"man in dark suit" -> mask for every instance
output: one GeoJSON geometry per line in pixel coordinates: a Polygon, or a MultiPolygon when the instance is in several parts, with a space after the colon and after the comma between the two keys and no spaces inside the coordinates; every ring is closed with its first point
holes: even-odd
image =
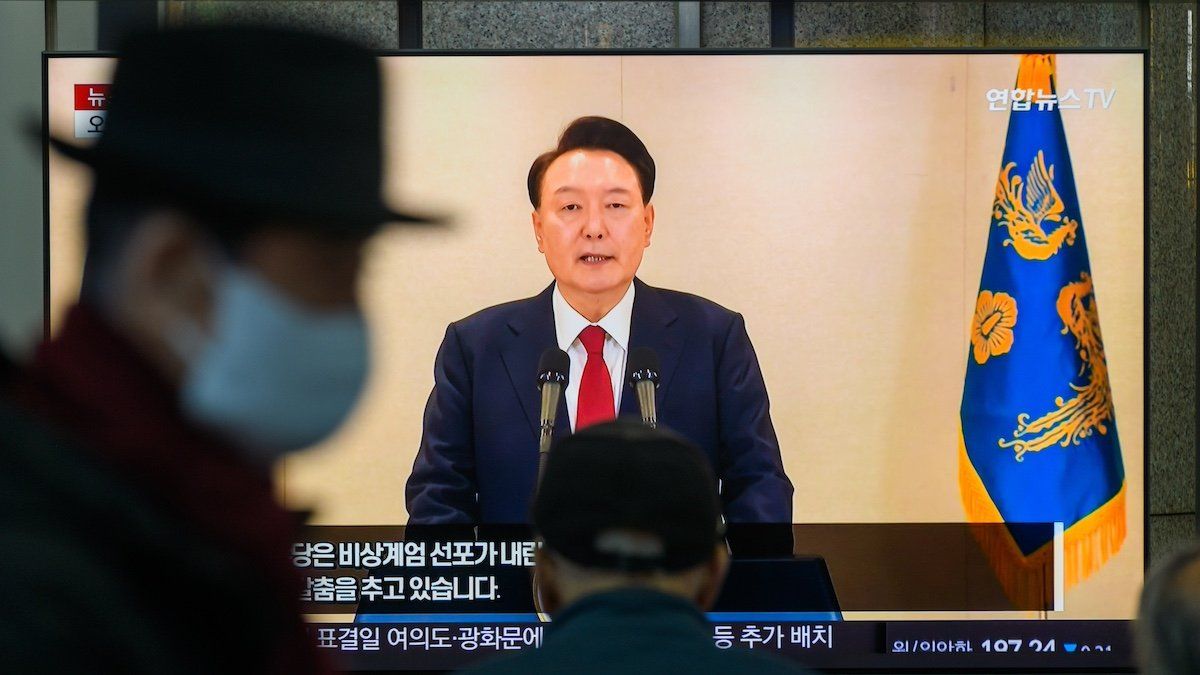
{"type": "Polygon", "coordinates": [[[572,370],[557,417],[556,438],[594,423],[639,412],[635,398],[625,387],[625,360],[631,349],[652,347],[662,364],[657,399],[658,421],[699,445],[721,482],[720,493],[725,518],[732,523],[790,523],[792,486],[784,472],[761,372],[741,315],[697,296],[651,287],[635,277],[654,227],[654,162],[640,139],[623,124],[600,116],[576,119],[563,133],[556,148],[535,159],[528,176],[534,235],[556,282],[535,297],[489,308],[449,325],[435,362],[435,385],[426,407],[422,440],[406,492],[411,525],[527,523],[538,463],[539,394],[535,385],[539,355],[555,345],[568,352],[572,370]]]}

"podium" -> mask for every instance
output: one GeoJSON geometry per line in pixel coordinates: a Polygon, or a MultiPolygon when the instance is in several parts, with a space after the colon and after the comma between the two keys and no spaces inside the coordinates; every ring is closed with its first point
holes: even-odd
{"type": "Polygon", "coordinates": [[[817,556],[764,559],[733,559],[723,589],[709,614],[710,618],[729,621],[772,619],[794,621],[828,621],[841,619],[840,605],[824,558],[817,556]]]}

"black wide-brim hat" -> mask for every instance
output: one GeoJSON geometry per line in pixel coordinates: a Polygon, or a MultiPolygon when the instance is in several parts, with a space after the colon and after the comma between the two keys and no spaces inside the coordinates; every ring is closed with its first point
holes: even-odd
{"type": "Polygon", "coordinates": [[[91,147],[51,136],[48,142],[62,154],[88,165],[106,182],[211,208],[222,208],[269,219],[294,219],[333,234],[367,233],[386,222],[431,223],[438,219],[390,209],[382,198],[384,160],[381,125],[381,81],[378,61],[369,51],[341,39],[275,28],[226,26],[189,28],[133,35],[123,42],[111,86],[105,132],[91,147]]]}

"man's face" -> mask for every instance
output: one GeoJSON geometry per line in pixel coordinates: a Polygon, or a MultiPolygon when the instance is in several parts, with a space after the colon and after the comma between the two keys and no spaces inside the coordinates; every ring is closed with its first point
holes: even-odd
{"type": "Polygon", "coordinates": [[[654,211],[652,205],[644,205],[637,175],[632,166],[619,155],[610,151],[581,149],[565,153],[549,165],[542,180],[540,205],[532,215],[534,231],[537,242],[557,283],[567,296],[572,292],[588,296],[602,297],[608,294],[623,293],[639,268],[645,248],[649,245],[654,223],[654,211]]]}
{"type": "MultiPolygon", "coordinates": [[[[359,309],[357,282],[361,265],[364,242],[363,238],[345,239],[318,235],[280,225],[263,227],[247,236],[237,248],[237,264],[257,274],[285,298],[306,310],[317,313],[359,309]]],[[[212,306],[208,303],[200,324],[210,327],[212,306]]],[[[215,278],[209,269],[208,283],[214,282],[215,278]]],[[[209,286],[206,290],[210,293],[214,290],[209,286]]]]}
{"type": "MultiPolygon", "coordinates": [[[[115,308],[117,322],[126,328],[168,378],[178,383],[186,366],[168,336],[183,319],[201,329],[204,337],[211,337],[215,330],[215,298],[220,266],[215,246],[195,221],[177,212],[164,210],[147,215],[127,246],[115,284],[120,290],[115,308]]],[[[286,299],[311,312],[358,310],[357,280],[366,238],[344,239],[312,234],[282,225],[263,226],[247,236],[236,248],[236,264],[259,275],[286,299]]]]}

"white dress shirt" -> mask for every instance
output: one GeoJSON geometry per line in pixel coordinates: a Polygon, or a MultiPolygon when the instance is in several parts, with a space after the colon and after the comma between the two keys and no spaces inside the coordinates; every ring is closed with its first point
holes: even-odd
{"type": "Polygon", "coordinates": [[[566,403],[571,430],[575,430],[580,382],[587,359],[587,351],[578,338],[581,331],[589,325],[598,325],[606,332],[603,353],[613,387],[614,411],[619,411],[624,380],[634,297],[634,285],[632,281],[624,296],[603,318],[593,324],[571,307],[558,289],[556,283],[552,296],[555,329],[558,346],[568,353],[570,364],[569,381],[565,391],[566,403]]]}

